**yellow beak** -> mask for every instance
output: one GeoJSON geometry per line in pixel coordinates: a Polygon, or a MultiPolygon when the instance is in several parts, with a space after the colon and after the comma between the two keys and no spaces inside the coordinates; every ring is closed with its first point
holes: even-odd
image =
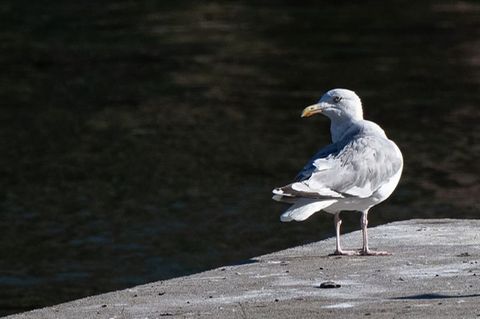
{"type": "Polygon", "coordinates": [[[302,112],[301,117],[308,117],[313,115],[317,113],[321,113],[322,111],[319,104],[312,104],[314,105],[307,106],[302,112]]]}

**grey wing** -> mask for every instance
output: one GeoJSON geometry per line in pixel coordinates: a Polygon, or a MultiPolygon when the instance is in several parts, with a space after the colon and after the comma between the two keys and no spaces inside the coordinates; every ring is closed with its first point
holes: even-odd
{"type": "Polygon", "coordinates": [[[332,166],[335,162],[335,158],[360,132],[360,129],[357,127],[351,130],[350,130],[348,134],[344,136],[342,140],[336,142],[328,145],[317,152],[307,163],[299,173],[294,181],[298,182],[306,180],[311,177],[314,172],[328,168],[332,166]]]}
{"type": "Polygon", "coordinates": [[[343,196],[363,197],[369,197],[400,170],[403,165],[403,160],[400,152],[394,143],[386,138],[378,136],[370,135],[356,138],[350,141],[339,153],[334,156],[335,165],[328,169],[315,171],[306,182],[311,190],[326,188],[343,196]]]}
{"type": "Polygon", "coordinates": [[[295,182],[282,187],[277,188],[273,190],[273,199],[279,201],[293,203],[299,198],[309,198],[322,199],[344,197],[336,192],[332,192],[328,189],[310,189],[306,184],[315,172],[329,168],[336,162],[332,157],[336,155],[341,148],[339,143],[334,143],[328,145],[320,150],[312,157],[298,174],[295,179],[295,182]]]}
{"type": "Polygon", "coordinates": [[[348,197],[368,197],[399,171],[403,165],[401,153],[393,142],[383,137],[370,135],[351,138],[345,143],[336,144],[337,151],[332,151],[324,156],[315,156],[305,167],[302,171],[304,178],[300,179],[293,183],[274,190],[274,198],[281,201],[294,200],[298,198],[305,198],[328,199],[348,197]]]}
{"type": "Polygon", "coordinates": [[[323,159],[325,159],[331,155],[338,153],[339,149],[338,143],[334,143],[328,145],[317,152],[307,163],[297,175],[295,179],[298,182],[309,178],[316,169],[317,171],[317,167],[315,164],[319,163],[323,159]]]}

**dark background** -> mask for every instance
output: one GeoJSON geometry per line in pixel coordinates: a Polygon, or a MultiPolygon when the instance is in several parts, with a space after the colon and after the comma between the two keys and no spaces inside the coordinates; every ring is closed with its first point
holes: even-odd
{"type": "MultiPolygon", "coordinates": [[[[404,175],[392,198],[372,210],[371,225],[412,218],[479,218],[480,5],[478,1],[362,1],[323,2],[319,1],[208,1],[99,1],[95,2],[3,0],[0,6],[0,314],[12,313],[152,281],[184,275],[333,235],[333,218],[319,213],[303,223],[280,224],[279,215],[285,207],[270,200],[272,187],[287,184],[315,151],[329,142],[329,126],[327,118],[299,119],[301,109],[317,100],[326,90],[337,87],[353,88],[363,99],[366,117],[379,123],[403,151],[405,162],[404,175]]],[[[345,231],[359,229],[359,215],[344,214],[345,231]]]]}

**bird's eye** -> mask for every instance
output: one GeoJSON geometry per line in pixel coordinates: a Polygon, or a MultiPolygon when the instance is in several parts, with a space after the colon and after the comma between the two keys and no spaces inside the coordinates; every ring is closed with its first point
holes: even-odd
{"type": "Polygon", "coordinates": [[[340,102],[342,98],[338,96],[334,96],[333,99],[334,102],[336,103],[340,102]]]}

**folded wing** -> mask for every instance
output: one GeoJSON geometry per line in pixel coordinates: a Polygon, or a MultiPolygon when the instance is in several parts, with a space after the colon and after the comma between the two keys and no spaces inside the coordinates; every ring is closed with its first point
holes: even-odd
{"type": "Polygon", "coordinates": [[[301,198],[321,200],[329,200],[350,197],[365,198],[370,196],[402,167],[402,159],[398,157],[396,145],[385,137],[378,135],[366,135],[358,134],[354,136],[348,136],[337,143],[332,144],[321,150],[311,159],[298,175],[296,182],[273,190],[275,200],[294,203],[301,198]]]}

